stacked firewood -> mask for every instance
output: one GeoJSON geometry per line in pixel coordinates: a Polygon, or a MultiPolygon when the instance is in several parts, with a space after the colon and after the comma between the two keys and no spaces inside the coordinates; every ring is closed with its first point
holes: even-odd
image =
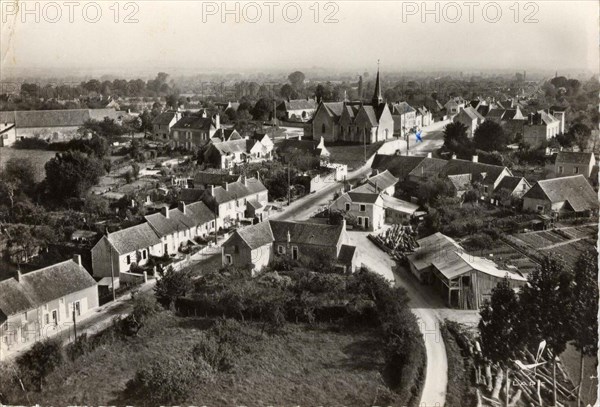
{"type": "MultiPolygon", "coordinates": [[[[554,404],[554,387],[556,387],[556,406],[561,407],[566,406],[576,399],[576,393],[577,389],[558,358],[556,362],[548,350],[542,358],[536,362],[543,363],[534,368],[523,369],[515,363],[505,369],[486,360],[481,353],[479,344],[470,336],[463,334],[458,339],[459,344],[467,356],[474,360],[474,376],[477,387],[478,401],[478,407],[491,406],[506,406],[508,401],[508,406],[525,406],[540,407],[554,404]],[[556,377],[556,386],[554,386],[554,377],[556,377]]],[[[530,351],[521,351],[517,357],[522,365],[532,365],[536,363],[535,357],[530,351]]]]}
{"type": "Polygon", "coordinates": [[[408,253],[415,251],[419,246],[414,236],[413,228],[409,225],[407,226],[396,224],[391,227],[380,234],[376,235],[370,234],[368,238],[392,257],[398,260],[402,258],[408,253]]]}

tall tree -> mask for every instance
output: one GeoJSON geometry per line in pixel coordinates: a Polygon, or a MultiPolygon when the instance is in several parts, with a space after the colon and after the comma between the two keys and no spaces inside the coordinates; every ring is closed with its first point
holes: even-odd
{"type": "Polygon", "coordinates": [[[528,277],[528,284],[524,286],[520,296],[523,307],[527,312],[522,314],[526,321],[526,328],[529,347],[535,348],[544,339],[554,355],[559,355],[565,350],[566,344],[572,337],[572,303],[571,299],[573,287],[572,283],[573,277],[560,256],[549,255],[544,257],[539,267],[532,271],[528,277]]]}
{"type": "Polygon", "coordinates": [[[463,154],[467,155],[471,153],[473,149],[471,145],[472,144],[467,135],[467,128],[462,123],[458,122],[452,122],[447,125],[444,130],[444,147],[453,152],[459,154],[463,154]]]}
{"type": "Polygon", "coordinates": [[[486,121],[476,128],[473,141],[476,148],[486,151],[501,151],[505,150],[510,141],[508,133],[505,133],[500,125],[492,121],[486,121]]]}
{"type": "Polygon", "coordinates": [[[288,79],[295,90],[300,90],[302,89],[304,85],[305,75],[300,71],[295,71],[288,76],[288,79]]]}
{"type": "Polygon", "coordinates": [[[507,367],[510,359],[522,348],[523,339],[521,325],[522,322],[520,318],[523,314],[520,302],[518,296],[511,287],[508,279],[504,279],[492,291],[491,299],[485,303],[480,312],[481,319],[479,323],[479,328],[482,344],[482,350],[485,356],[492,361],[501,365],[507,367]]]}
{"type": "Polygon", "coordinates": [[[101,160],[95,157],[90,157],[80,152],[69,151],[64,153],[59,153],[52,159],[47,162],[45,166],[46,174],[45,182],[49,196],[58,200],[62,200],[69,197],[82,197],[91,186],[95,185],[104,173],[104,168],[101,160]]]}

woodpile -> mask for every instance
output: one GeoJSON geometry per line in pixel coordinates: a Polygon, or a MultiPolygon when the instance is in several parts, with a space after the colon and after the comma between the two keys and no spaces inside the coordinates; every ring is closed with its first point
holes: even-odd
{"type": "Polygon", "coordinates": [[[406,254],[413,252],[419,247],[418,243],[415,238],[413,230],[410,225],[407,226],[396,224],[378,235],[371,234],[367,237],[384,251],[396,260],[400,260],[404,259],[406,254]]]}
{"type": "MultiPolygon", "coordinates": [[[[474,360],[474,370],[473,375],[475,383],[478,387],[478,405],[482,407],[491,406],[525,406],[538,407],[554,405],[554,368],[553,355],[546,351],[543,358],[537,362],[543,364],[534,369],[522,369],[514,363],[507,369],[492,364],[483,357],[475,340],[466,334],[459,334],[458,342],[466,356],[474,360]]],[[[576,387],[566,371],[557,357],[556,366],[556,407],[571,405],[576,399],[576,387]]],[[[516,359],[521,361],[525,365],[535,364],[535,357],[530,351],[523,351],[518,354],[516,359]]]]}

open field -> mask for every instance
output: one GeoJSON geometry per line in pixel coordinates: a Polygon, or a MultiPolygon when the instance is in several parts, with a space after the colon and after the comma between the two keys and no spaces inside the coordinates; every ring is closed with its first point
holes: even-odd
{"type": "Polygon", "coordinates": [[[33,150],[17,149],[9,147],[0,147],[0,170],[2,170],[6,164],[11,158],[24,159],[30,159],[33,163],[35,168],[36,180],[37,182],[42,181],[45,177],[45,163],[56,155],[56,151],[40,150],[33,150]]]}
{"type": "MultiPolygon", "coordinates": [[[[256,406],[281,405],[393,405],[395,397],[388,389],[381,374],[383,367],[382,345],[374,330],[358,332],[332,329],[325,325],[308,326],[288,324],[280,334],[261,333],[261,324],[249,322],[244,329],[251,338],[241,355],[235,358],[233,371],[215,373],[212,380],[195,387],[182,405],[239,405],[256,406]]],[[[42,393],[30,393],[31,402],[40,401],[47,405],[150,405],[125,391],[127,382],[134,377],[137,370],[148,365],[152,361],[166,357],[189,359],[193,347],[212,324],[210,319],[177,317],[168,312],[162,312],[140,331],[137,337],[117,338],[96,348],[73,363],[67,362],[51,375],[42,393]]],[[[27,400],[11,400],[12,404],[27,400]]]]}

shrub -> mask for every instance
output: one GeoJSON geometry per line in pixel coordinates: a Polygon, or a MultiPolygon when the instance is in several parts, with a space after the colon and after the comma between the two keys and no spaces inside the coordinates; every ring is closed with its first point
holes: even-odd
{"type": "Polygon", "coordinates": [[[158,360],[152,361],[149,366],[141,368],[137,371],[135,377],[127,385],[127,390],[142,399],[151,401],[154,404],[175,404],[184,402],[193,387],[203,382],[205,382],[212,377],[212,371],[209,365],[202,360],[195,362],[189,359],[176,359],[171,357],[158,360]]]}
{"type": "Polygon", "coordinates": [[[56,339],[50,339],[33,344],[31,349],[17,359],[17,364],[21,370],[31,383],[36,385],[41,392],[46,377],[63,363],[63,355],[61,342],[56,339]]]}
{"type": "Polygon", "coordinates": [[[88,352],[92,349],[92,345],[89,340],[86,333],[82,333],[84,334],[79,335],[75,341],[67,346],[65,350],[68,358],[72,361],[74,361],[88,352]]]}
{"type": "Polygon", "coordinates": [[[192,353],[195,361],[200,361],[204,360],[207,363],[214,369],[217,371],[228,371],[232,369],[234,365],[234,356],[233,351],[229,344],[225,341],[218,341],[214,337],[203,335],[198,343],[193,348],[192,353]]]}

